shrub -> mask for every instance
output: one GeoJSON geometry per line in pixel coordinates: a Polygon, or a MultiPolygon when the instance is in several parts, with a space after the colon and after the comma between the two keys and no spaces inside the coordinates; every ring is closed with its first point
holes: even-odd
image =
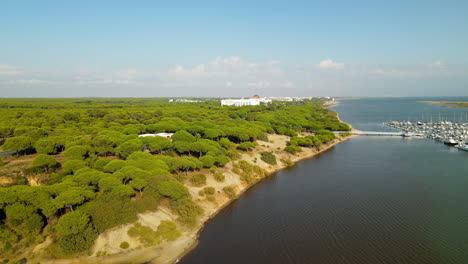
{"type": "Polygon", "coordinates": [[[261,155],[261,159],[265,162],[272,165],[276,165],[277,164],[276,157],[272,152],[262,152],[261,155]]]}
{"type": "Polygon", "coordinates": [[[237,160],[241,158],[241,155],[237,150],[233,149],[227,152],[227,156],[232,160],[237,160]]]}
{"type": "Polygon", "coordinates": [[[175,223],[167,220],[162,220],[156,231],[147,226],[144,226],[139,223],[137,223],[132,227],[128,230],[128,235],[131,237],[138,237],[141,242],[148,246],[153,246],[158,244],[162,242],[163,240],[172,241],[176,240],[181,234],[177,229],[175,223]]]}
{"type": "Polygon", "coordinates": [[[281,159],[280,161],[285,165],[288,167],[291,167],[295,165],[295,163],[289,159],[281,159]]]}
{"type": "Polygon", "coordinates": [[[2,158],[0,156],[0,166],[1,168],[4,164],[4,162],[2,158]]]}
{"type": "Polygon", "coordinates": [[[212,195],[207,195],[207,200],[212,202],[215,201],[215,197],[212,195]]]}
{"type": "Polygon", "coordinates": [[[188,176],[184,173],[180,173],[176,175],[175,178],[177,181],[182,182],[183,182],[188,179],[188,176]]]}
{"type": "Polygon", "coordinates": [[[219,172],[215,172],[214,175],[215,180],[219,182],[223,182],[225,179],[225,175],[223,173],[219,172]]]}
{"type": "Polygon", "coordinates": [[[249,142],[243,142],[238,145],[237,149],[239,149],[245,151],[251,151],[255,146],[255,144],[251,142],[247,141],[249,142]]]}
{"type": "Polygon", "coordinates": [[[156,231],[162,238],[164,240],[170,241],[174,241],[175,240],[181,236],[180,232],[177,230],[176,225],[174,222],[166,220],[162,220],[156,231]]]}
{"type": "Polygon", "coordinates": [[[286,147],[285,150],[287,152],[294,155],[295,154],[302,151],[303,150],[299,147],[294,145],[290,145],[286,147]]]}
{"type": "Polygon", "coordinates": [[[121,249],[128,249],[129,247],[129,243],[125,241],[121,243],[120,246],[121,249]]]}
{"type": "Polygon", "coordinates": [[[210,195],[214,195],[215,193],[215,188],[213,187],[205,187],[203,190],[205,194],[210,195]]]}
{"type": "Polygon", "coordinates": [[[151,246],[158,245],[162,240],[160,236],[153,230],[150,227],[141,225],[140,223],[136,223],[135,225],[128,230],[128,235],[131,237],[139,238],[140,242],[144,244],[146,246],[151,246]]]}
{"type": "Polygon", "coordinates": [[[203,174],[196,174],[191,177],[190,176],[190,181],[194,186],[198,187],[202,186],[206,184],[206,176],[203,174]]]}
{"type": "Polygon", "coordinates": [[[223,191],[229,198],[234,199],[236,196],[236,194],[233,187],[231,186],[227,186],[223,188],[223,191]]]}
{"type": "Polygon", "coordinates": [[[246,183],[251,184],[255,182],[255,179],[253,175],[245,172],[242,172],[241,175],[240,179],[243,181],[248,182],[246,183]]]}
{"type": "Polygon", "coordinates": [[[196,225],[198,216],[199,216],[203,213],[203,209],[195,203],[188,197],[187,197],[177,200],[171,200],[170,205],[171,209],[175,211],[179,216],[178,221],[182,223],[191,227],[193,227],[196,225]]]}

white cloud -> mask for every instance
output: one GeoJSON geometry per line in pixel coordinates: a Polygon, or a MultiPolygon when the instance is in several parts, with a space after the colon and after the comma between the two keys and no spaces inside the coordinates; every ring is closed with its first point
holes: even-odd
{"type": "Polygon", "coordinates": [[[339,63],[335,62],[330,59],[326,59],[326,60],[321,61],[318,65],[319,68],[324,69],[343,69],[344,67],[344,63],[339,63]]]}
{"type": "Polygon", "coordinates": [[[207,63],[195,65],[194,67],[186,67],[179,65],[173,68],[169,69],[168,73],[174,75],[192,77],[201,77],[224,76],[243,74],[248,74],[277,73],[281,72],[281,69],[279,61],[252,62],[244,60],[237,56],[223,58],[219,57],[207,63]]]}
{"type": "Polygon", "coordinates": [[[271,85],[271,83],[267,81],[259,81],[257,82],[251,82],[247,84],[247,86],[252,87],[259,88],[263,88],[270,87],[271,85]]]}
{"type": "Polygon", "coordinates": [[[49,81],[38,79],[21,79],[17,80],[11,80],[10,83],[13,84],[25,84],[29,85],[44,84],[50,83],[49,81]]]}
{"type": "Polygon", "coordinates": [[[440,61],[435,61],[430,63],[429,62],[428,66],[434,68],[445,68],[445,64],[440,61]]]}
{"type": "Polygon", "coordinates": [[[7,65],[4,65],[0,64],[0,75],[16,75],[21,74],[21,71],[15,67],[7,65]]]}
{"type": "MultiPolygon", "coordinates": [[[[449,65],[436,61],[429,64],[368,65],[335,62],[330,59],[324,60],[312,67],[308,65],[284,65],[277,60],[252,61],[236,56],[221,57],[191,65],[180,65],[164,70],[138,69],[129,68],[106,70],[95,66],[56,70],[50,69],[30,70],[0,65],[0,96],[159,96],[247,96],[256,93],[266,96],[302,96],[325,95],[340,96],[357,95],[376,95],[380,92],[391,95],[417,95],[416,91],[417,87],[436,87],[436,84],[444,83],[443,87],[453,91],[457,91],[468,85],[467,65],[449,65]],[[399,91],[397,87],[406,87],[399,91]]],[[[467,93],[462,91],[462,95],[467,93]]]]}

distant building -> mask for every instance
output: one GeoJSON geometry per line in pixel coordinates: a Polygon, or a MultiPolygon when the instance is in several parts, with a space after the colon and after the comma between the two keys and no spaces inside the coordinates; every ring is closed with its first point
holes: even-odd
{"type": "Polygon", "coordinates": [[[172,135],[175,133],[158,133],[154,134],[142,134],[138,136],[141,137],[149,137],[147,136],[155,137],[157,136],[166,138],[167,139],[170,141],[172,141],[172,135]]]}
{"type": "Polygon", "coordinates": [[[269,97],[268,99],[272,100],[273,101],[293,101],[293,98],[291,97],[269,97]]]}
{"type": "Polygon", "coordinates": [[[265,98],[260,98],[260,96],[259,95],[255,95],[251,98],[245,99],[227,99],[221,100],[221,105],[224,106],[253,106],[262,104],[267,104],[272,102],[273,101],[265,98]]]}

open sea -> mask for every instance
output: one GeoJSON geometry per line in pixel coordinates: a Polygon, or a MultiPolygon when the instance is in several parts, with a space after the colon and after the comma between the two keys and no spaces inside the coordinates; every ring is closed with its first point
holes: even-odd
{"type": "MultiPolygon", "coordinates": [[[[181,260],[181,264],[216,263],[230,264],[251,263],[378,264],[382,263],[441,264],[447,263],[460,264],[468,263],[468,153],[433,141],[429,139],[373,136],[361,136],[344,142],[321,154],[309,159],[298,162],[293,168],[281,171],[257,184],[208,222],[201,233],[199,246],[181,260]]],[[[391,120],[430,121],[444,120],[468,122],[468,108],[445,108],[418,101],[468,101],[467,97],[466,98],[373,98],[344,100],[331,109],[339,113],[342,120],[361,130],[380,131],[394,131],[381,123],[391,120]]]]}

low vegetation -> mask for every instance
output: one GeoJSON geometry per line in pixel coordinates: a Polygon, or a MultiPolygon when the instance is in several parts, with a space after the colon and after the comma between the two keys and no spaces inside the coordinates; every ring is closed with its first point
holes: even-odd
{"type": "Polygon", "coordinates": [[[277,163],[276,156],[271,152],[261,152],[261,160],[262,160],[267,163],[272,165],[276,165],[277,163]]]}
{"type": "MultiPolygon", "coordinates": [[[[292,136],[288,148],[290,152],[299,151],[301,147],[319,147],[335,138],[331,130],[344,131],[350,127],[338,121],[334,112],[321,107],[322,102],[318,100],[304,102],[276,103],[268,105],[239,107],[222,107],[215,101],[191,104],[168,103],[163,99],[142,99],[128,98],[110,99],[102,98],[98,99],[0,99],[0,151],[8,151],[14,155],[0,159],[0,176],[11,180],[0,189],[0,245],[2,257],[27,256],[32,247],[50,238],[52,242],[46,250],[48,257],[69,257],[88,250],[99,235],[111,228],[136,221],[137,214],[150,210],[157,210],[162,201],[178,216],[177,223],[163,221],[156,231],[135,224],[132,233],[146,245],[155,245],[163,241],[176,239],[180,234],[177,230],[177,226],[195,227],[204,210],[193,200],[186,186],[204,187],[208,179],[202,171],[211,170],[215,181],[225,182],[225,174],[215,171],[233,161],[233,170],[249,185],[264,176],[264,170],[241,159],[241,153],[254,150],[257,140],[268,141],[268,134],[279,134],[292,136]],[[139,137],[140,133],[174,133],[171,140],[161,137],[139,137]],[[315,136],[297,137],[299,132],[308,132],[315,136]]],[[[262,154],[262,160],[270,164],[276,164],[274,153],[262,154]]],[[[214,189],[205,186],[202,193],[210,200],[214,200],[214,189]]],[[[236,198],[234,187],[224,187],[222,191],[231,198],[236,198]]],[[[121,248],[125,249],[126,244],[122,243],[121,248]]]]}

